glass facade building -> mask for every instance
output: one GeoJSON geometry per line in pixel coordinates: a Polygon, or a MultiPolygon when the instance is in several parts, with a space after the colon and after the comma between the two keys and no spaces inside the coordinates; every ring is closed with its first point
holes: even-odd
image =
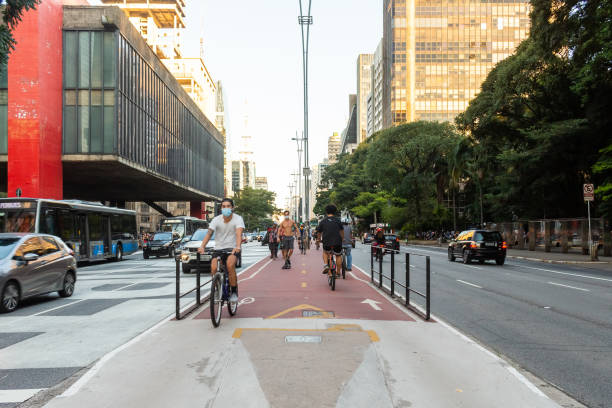
{"type": "Polygon", "coordinates": [[[211,130],[214,126],[204,123],[203,114],[195,111],[198,107],[187,105],[177,92],[183,92],[182,88],[170,86],[159,73],[162,66],[159,60],[157,66],[134,47],[119,30],[110,31],[90,30],[64,30],[64,60],[63,155],[114,155],[130,163],[197,190],[219,197],[223,197],[223,163],[224,147],[221,141],[214,137],[211,130]]]}
{"type": "Polygon", "coordinates": [[[384,117],[386,127],[417,120],[452,121],[455,116],[466,109],[470,101],[479,92],[481,84],[495,64],[513,53],[519,43],[529,35],[529,0],[384,0],[384,49],[386,98],[384,117]]]}

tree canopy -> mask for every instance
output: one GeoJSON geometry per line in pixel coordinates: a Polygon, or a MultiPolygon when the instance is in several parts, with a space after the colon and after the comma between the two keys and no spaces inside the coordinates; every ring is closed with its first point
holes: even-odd
{"type": "Polygon", "coordinates": [[[245,224],[246,231],[260,230],[264,229],[273,224],[271,217],[276,210],[275,204],[275,193],[266,190],[258,189],[252,189],[248,187],[235,193],[234,199],[235,207],[234,211],[243,217],[245,224]]]}
{"type": "Polygon", "coordinates": [[[38,4],[40,4],[41,0],[11,0],[6,2],[0,9],[2,12],[2,20],[4,24],[0,25],[0,66],[5,66],[8,62],[8,57],[11,51],[15,49],[16,42],[12,34],[13,31],[16,26],[22,19],[23,13],[31,9],[35,9],[38,4]]]}

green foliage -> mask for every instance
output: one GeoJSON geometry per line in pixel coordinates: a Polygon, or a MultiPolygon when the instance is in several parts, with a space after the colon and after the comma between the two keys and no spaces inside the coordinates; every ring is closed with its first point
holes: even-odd
{"type": "Polygon", "coordinates": [[[13,37],[12,32],[17,24],[21,21],[24,12],[35,8],[42,0],[9,0],[6,5],[2,6],[0,10],[2,10],[2,19],[4,24],[0,26],[0,66],[6,65],[8,62],[8,57],[11,51],[15,49],[16,42],[13,37]]]}
{"type": "Polygon", "coordinates": [[[275,193],[266,190],[258,189],[252,189],[248,187],[238,192],[234,195],[235,212],[243,217],[247,231],[260,230],[268,227],[274,223],[269,217],[277,210],[274,205],[275,199],[275,193]]]}

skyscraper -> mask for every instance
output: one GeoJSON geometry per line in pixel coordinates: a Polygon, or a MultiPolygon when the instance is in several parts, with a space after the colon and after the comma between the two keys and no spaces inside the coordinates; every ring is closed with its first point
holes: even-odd
{"type": "Polygon", "coordinates": [[[372,88],[372,78],[371,71],[373,58],[373,54],[360,54],[357,59],[357,102],[356,107],[357,123],[357,143],[360,143],[366,139],[367,135],[367,100],[372,88]]]}
{"type": "Polygon", "coordinates": [[[368,115],[367,122],[368,126],[367,130],[366,137],[370,136],[383,128],[383,71],[384,67],[383,60],[383,40],[381,39],[373,56],[371,68],[371,91],[368,100],[368,115]]]}
{"type": "Polygon", "coordinates": [[[465,110],[472,98],[479,92],[481,84],[495,64],[513,53],[518,44],[528,36],[530,4],[527,0],[384,0],[383,79],[383,124],[384,128],[416,120],[452,121],[457,114],[465,110]]]}
{"type": "Polygon", "coordinates": [[[340,152],[340,137],[338,133],[334,132],[328,139],[328,159],[330,163],[334,163],[336,160],[337,156],[340,152]]]}

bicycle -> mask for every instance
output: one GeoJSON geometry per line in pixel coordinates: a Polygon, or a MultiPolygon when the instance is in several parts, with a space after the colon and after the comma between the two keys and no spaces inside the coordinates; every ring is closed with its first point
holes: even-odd
{"type": "MultiPolygon", "coordinates": [[[[336,269],[337,267],[335,258],[337,258],[333,251],[329,253],[328,264],[330,272],[328,275],[328,283],[332,291],[335,291],[336,281],[337,277],[336,269]]],[[[346,263],[344,253],[344,249],[342,252],[342,259],[341,270],[342,278],[345,279],[346,273],[346,263]]]]}
{"type": "Polygon", "coordinates": [[[302,255],[305,255],[306,253],[306,242],[305,238],[301,238],[300,241],[300,250],[302,255]]]}
{"type": "Polygon", "coordinates": [[[218,272],[213,276],[211,284],[210,303],[211,320],[214,327],[218,327],[220,323],[223,305],[227,302],[228,310],[230,316],[236,315],[238,303],[236,302],[229,302],[230,293],[229,274],[226,265],[227,257],[232,254],[232,249],[226,249],[224,250],[217,250],[213,251],[213,255],[217,260],[218,272]]]}

